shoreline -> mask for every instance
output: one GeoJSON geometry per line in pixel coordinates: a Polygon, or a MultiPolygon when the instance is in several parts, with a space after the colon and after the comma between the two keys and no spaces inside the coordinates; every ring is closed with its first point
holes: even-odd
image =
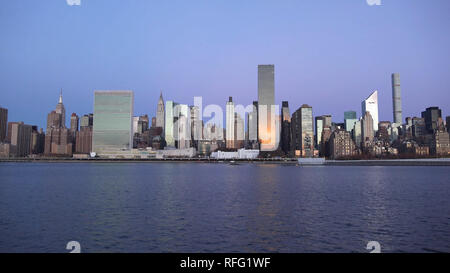
{"type": "Polygon", "coordinates": [[[10,158],[6,159],[0,159],[0,163],[198,163],[221,164],[230,164],[232,163],[237,165],[242,164],[272,164],[302,166],[450,166],[450,158],[424,159],[391,159],[369,160],[326,160],[324,164],[311,164],[305,163],[299,164],[296,158],[286,159],[216,159],[194,158],[191,159],[183,158],[151,159],[104,159],[98,158],[94,159],[54,158],[10,158]]]}

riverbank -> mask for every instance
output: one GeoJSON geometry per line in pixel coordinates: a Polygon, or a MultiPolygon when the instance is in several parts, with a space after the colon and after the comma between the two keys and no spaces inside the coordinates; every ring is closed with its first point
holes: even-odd
{"type": "MultiPolygon", "coordinates": [[[[50,163],[176,163],[194,163],[229,164],[233,162],[235,164],[244,164],[248,163],[253,164],[275,164],[298,165],[298,161],[294,158],[286,159],[230,159],[226,160],[222,159],[198,158],[185,158],[145,159],[114,159],[92,158],[83,159],[67,158],[9,158],[5,159],[0,159],[0,163],[4,163],[8,162],[13,163],[31,163],[35,162],[50,163]]],[[[437,159],[405,159],[383,160],[326,160],[321,166],[450,166],[450,158],[439,158],[437,159]]],[[[314,166],[319,164],[310,164],[314,166]]],[[[304,166],[309,164],[301,164],[304,166]]]]}

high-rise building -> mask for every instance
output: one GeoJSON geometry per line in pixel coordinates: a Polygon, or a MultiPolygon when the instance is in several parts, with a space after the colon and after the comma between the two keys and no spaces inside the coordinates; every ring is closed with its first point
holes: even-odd
{"type": "Polygon", "coordinates": [[[77,113],[72,113],[70,120],[70,130],[73,134],[74,133],[78,131],[79,123],[79,117],[75,114],[77,113]]]}
{"type": "Polygon", "coordinates": [[[245,132],[245,126],[243,118],[237,113],[235,111],[234,124],[234,149],[239,149],[244,148],[245,132]]]}
{"type": "Polygon", "coordinates": [[[333,132],[329,140],[329,147],[330,151],[329,152],[330,156],[332,159],[336,159],[354,156],[356,153],[356,148],[353,140],[349,132],[345,130],[340,129],[333,132]]]}
{"type": "Polygon", "coordinates": [[[385,142],[389,142],[391,137],[392,127],[392,125],[390,121],[382,121],[380,122],[379,123],[379,129],[376,135],[377,139],[385,142]]]}
{"type": "Polygon", "coordinates": [[[81,154],[88,154],[93,151],[92,150],[92,146],[93,124],[93,114],[86,114],[88,115],[83,115],[82,119],[81,117],[80,129],[76,134],[76,142],[75,152],[81,154]]]}
{"type": "Polygon", "coordinates": [[[412,127],[411,125],[412,132],[412,136],[416,138],[424,137],[427,133],[426,127],[425,120],[424,118],[413,117],[412,120],[412,127]]]}
{"type": "Polygon", "coordinates": [[[362,119],[361,119],[356,122],[352,131],[352,136],[354,141],[357,148],[361,148],[362,138],[362,119]]]}
{"type": "Polygon", "coordinates": [[[291,144],[296,156],[301,157],[314,157],[314,137],[313,118],[312,107],[308,105],[304,104],[292,115],[291,124],[292,136],[292,140],[291,144]]]}
{"type": "Polygon", "coordinates": [[[63,128],[66,128],[66,115],[65,108],[63,103],[62,90],[61,90],[58,103],[55,110],[56,113],[61,115],[61,125],[59,125],[63,128]]]}
{"type": "Polygon", "coordinates": [[[283,100],[282,105],[281,116],[281,120],[282,124],[281,125],[281,146],[283,151],[287,154],[290,152],[291,136],[291,116],[288,102],[283,100]]]}
{"type": "Polygon", "coordinates": [[[80,130],[83,127],[93,127],[93,114],[91,113],[92,114],[87,114],[82,116],[81,118],[80,125],[80,130]]]}
{"type": "Polygon", "coordinates": [[[430,150],[431,154],[439,156],[449,156],[450,154],[450,139],[449,134],[447,131],[441,130],[436,130],[433,135],[433,140],[432,138],[430,150]]]}
{"type": "Polygon", "coordinates": [[[252,107],[252,111],[247,114],[247,122],[248,142],[248,148],[253,149],[259,149],[258,138],[258,102],[254,100],[252,107]]]}
{"type": "Polygon", "coordinates": [[[31,153],[34,154],[40,154],[44,153],[45,143],[45,132],[44,134],[42,127],[39,131],[37,126],[32,126],[31,145],[31,153]]]}
{"type": "Polygon", "coordinates": [[[138,126],[138,130],[141,134],[149,129],[149,119],[148,115],[142,115],[139,117],[138,126]]]}
{"type": "Polygon", "coordinates": [[[137,132],[138,134],[138,127],[139,117],[137,116],[133,116],[132,121],[132,131],[133,137],[137,132]]]}
{"type": "Polygon", "coordinates": [[[278,147],[278,143],[276,143],[277,135],[281,132],[277,131],[275,119],[276,112],[275,111],[275,82],[274,65],[258,65],[258,138],[261,145],[260,146],[261,151],[275,151],[278,147]]]}
{"type": "Polygon", "coordinates": [[[324,115],[320,116],[317,116],[315,119],[315,144],[318,149],[320,149],[322,140],[322,133],[325,127],[326,128],[331,128],[332,124],[332,119],[331,115],[324,115]]]}
{"type": "Polygon", "coordinates": [[[182,149],[189,148],[191,140],[191,135],[189,123],[190,119],[190,113],[189,108],[187,104],[177,104],[174,108],[174,135],[175,145],[178,149],[182,149]]]}
{"type": "MultiPolygon", "coordinates": [[[[71,156],[73,152],[73,142],[75,139],[75,132],[70,130],[66,128],[65,121],[65,108],[63,104],[62,93],[61,91],[58,103],[55,109],[48,114],[47,119],[47,127],[45,136],[44,153],[46,155],[71,156]]],[[[73,121],[71,118],[71,127],[73,124],[73,129],[75,129],[75,117],[73,121]]]]}
{"type": "Polygon", "coordinates": [[[7,129],[8,111],[6,108],[1,108],[0,106],[0,143],[5,142],[6,138],[7,129]]]}
{"type": "Polygon", "coordinates": [[[47,131],[52,128],[63,128],[62,119],[62,115],[53,110],[53,111],[48,114],[47,119],[47,131]]]}
{"type": "Polygon", "coordinates": [[[347,111],[345,112],[344,113],[344,120],[351,119],[357,119],[357,115],[355,111],[347,111]]]}
{"type": "Polygon", "coordinates": [[[446,127],[448,132],[450,133],[450,116],[447,116],[446,119],[446,127]]]}
{"type": "Polygon", "coordinates": [[[376,90],[365,100],[362,103],[362,115],[364,116],[366,112],[369,112],[373,121],[373,129],[374,131],[378,131],[378,124],[379,120],[378,115],[378,91],[376,90]]]}
{"type": "Polygon", "coordinates": [[[324,126],[324,121],[323,117],[319,116],[318,116],[316,117],[315,118],[315,142],[316,148],[321,149],[318,147],[320,147],[322,135],[323,130],[324,126]]]}
{"type": "Polygon", "coordinates": [[[128,150],[132,149],[133,141],[132,128],[132,124],[134,101],[134,95],[132,91],[94,91],[94,110],[93,133],[93,139],[92,150],[98,154],[106,151],[123,150],[128,150]]]}
{"type": "Polygon", "coordinates": [[[370,113],[371,112],[366,111],[364,115],[361,122],[362,140],[363,146],[365,147],[371,143],[373,142],[374,136],[374,131],[373,127],[375,123],[370,113]]]}
{"type": "Polygon", "coordinates": [[[234,103],[231,96],[230,98],[229,96],[229,100],[226,105],[226,148],[230,149],[234,149],[235,147],[235,112],[234,103]]]}
{"type": "Polygon", "coordinates": [[[157,107],[156,123],[156,127],[162,127],[164,132],[165,122],[165,109],[163,97],[162,92],[161,90],[160,96],[157,107]]]}
{"type": "Polygon", "coordinates": [[[8,132],[10,129],[10,155],[16,157],[25,157],[31,154],[31,147],[32,127],[31,125],[27,125],[22,122],[12,122],[8,129],[8,132]]]}
{"type": "Polygon", "coordinates": [[[429,134],[432,134],[438,129],[439,125],[439,118],[442,118],[442,110],[437,107],[430,107],[421,113],[422,116],[425,120],[426,129],[429,134]]]}
{"type": "Polygon", "coordinates": [[[344,113],[344,125],[345,129],[347,132],[351,132],[353,129],[356,122],[358,121],[356,112],[354,111],[347,111],[345,112],[344,113]]]}
{"type": "Polygon", "coordinates": [[[201,119],[200,118],[200,110],[198,106],[191,106],[189,107],[190,113],[190,126],[191,138],[192,146],[196,148],[198,148],[198,141],[202,140],[203,138],[203,123],[201,119]]]}
{"type": "Polygon", "coordinates": [[[400,77],[399,73],[396,73],[392,74],[392,88],[393,108],[393,119],[394,123],[399,124],[403,123],[402,122],[402,107],[401,94],[400,77]]]}
{"type": "Polygon", "coordinates": [[[175,146],[174,129],[175,115],[174,111],[175,107],[178,104],[171,101],[166,101],[165,110],[165,120],[164,133],[166,144],[169,148],[170,147],[174,148],[175,146]]]}

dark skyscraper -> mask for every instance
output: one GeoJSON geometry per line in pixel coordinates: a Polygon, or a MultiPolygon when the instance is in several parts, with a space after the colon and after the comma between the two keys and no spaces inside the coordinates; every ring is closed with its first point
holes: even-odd
{"type": "Polygon", "coordinates": [[[292,137],[291,140],[291,148],[294,152],[296,157],[310,157],[314,156],[314,134],[312,108],[311,106],[304,104],[292,115],[291,126],[292,137]]]}
{"type": "Polygon", "coordinates": [[[402,124],[402,106],[401,93],[400,80],[400,76],[398,73],[394,73],[393,75],[392,73],[392,88],[393,108],[393,119],[394,123],[398,124],[402,124]]]}
{"type": "Polygon", "coordinates": [[[430,107],[423,111],[422,114],[422,118],[426,119],[425,120],[425,123],[426,129],[429,134],[433,134],[438,127],[439,118],[442,118],[442,110],[437,107],[430,107]]]}
{"type": "Polygon", "coordinates": [[[289,105],[287,101],[283,101],[282,104],[281,117],[282,121],[281,128],[281,146],[283,151],[287,154],[290,152],[291,132],[291,117],[289,107],[289,105]]]}
{"type": "Polygon", "coordinates": [[[446,127],[448,132],[450,133],[450,116],[447,116],[446,119],[446,127]]]}
{"type": "Polygon", "coordinates": [[[31,154],[31,147],[32,127],[31,125],[27,125],[22,122],[12,122],[9,127],[10,133],[10,144],[11,142],[10,151],[11,155],[17,157],[23,157],[27,156],[31,154]]]}
{"type": "Polygon", "coordinates": [[[4,142],[6,139],[7,128],[8,110],[5,108],[1,108],[0,106],[0,143],[4,142]]]}

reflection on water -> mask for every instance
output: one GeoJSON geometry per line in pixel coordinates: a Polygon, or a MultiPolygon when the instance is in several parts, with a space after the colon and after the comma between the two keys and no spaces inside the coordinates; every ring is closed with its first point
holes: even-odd
{"type": "Polygon", "coordinates": [[[224,164],[155,163],[151,164],[84,164],[6,163],[0,165],[0,252],[66,252],[65,246],[68,241],[75,240],[80,242],[84,252],[367,252],[365,248],[368,241],[379,241],[384,252],[409,252],[450,251],[450,185],[448,181],[448,167],[304,167],[257,164],[228,165],[224,164]]]}

